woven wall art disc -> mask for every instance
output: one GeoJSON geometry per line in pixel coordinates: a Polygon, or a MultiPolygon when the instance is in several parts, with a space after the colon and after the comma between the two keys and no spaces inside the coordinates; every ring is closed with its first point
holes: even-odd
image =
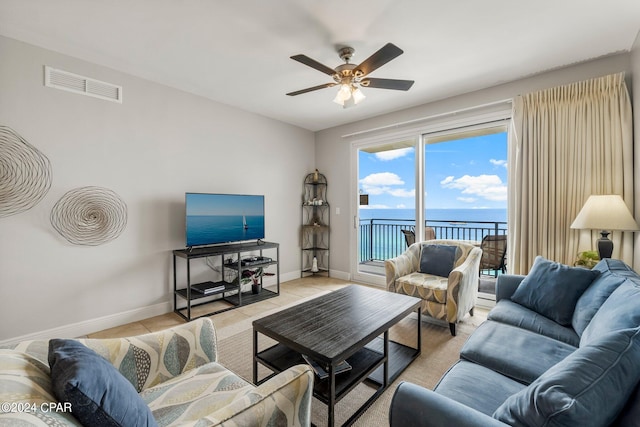
{"type": "Polygon", "coordinates": [[[51,212],[50,219],[54,228],[72,244],[93,246],[103,244],[116,238],[124,231],[127,221],[127,207],[123,200],[114,192],[105,188],[89,186],[71,190],[64,195],[54,206],[51,212]]]}
{"type": "Polygon", "coordinates": [[[50,188],[52,179],[51,166],[48,158],[9,127],[0,125],[0,217],[10,216],[27,210],[36,205],[47,193],[50,188]]]}

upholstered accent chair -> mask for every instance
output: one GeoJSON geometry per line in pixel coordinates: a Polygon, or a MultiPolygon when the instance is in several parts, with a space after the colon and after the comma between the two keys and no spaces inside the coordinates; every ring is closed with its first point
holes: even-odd
{"type": "Polygon", "coordinates": [[[440,240],[436,239],[412,244],[404,253],[396,257],[385,261],[386,285],[388,291],[422,298],[422,314],[448,322],[452,336],[456,335],[456,323],[469,312],[472,316],[478,290],[478,273],[482,250],[475,246],[466,242],[454,240],[440,240]],[[443,249],[447,253],[452,255],[450,268],[445,268],[448,262],[442,262],[442,258],[428,259],[431,254],[437,254],[439,249],[443,249]]]}
{"type": "MultiPolygon", "coordinates": [[[[202,318],[166,330],[128,338],[63,340],[51,340],[69,342],[76,347],[80,344],[105,359],[104,363],[112,365],[115,375],[124,379],[133,394],[130,399],[148,407],[153,420],[143,425],[172,426],[254,426],[277,425],[310,426],[310,410],[314,375],[308,365],[296,365],[257,386],[250,383],[218,363],[218,351],[214,326],[210,318],[202,318]]],[[[56,411],[49,409],[58,402],[55,369],[51,367],[51,346],[48,340],[20,342],[0,349],[0,400],[33,410],[18,413],[0,412],[0,425],[43,426],[81,426],[81,421],[74,416],[78,408],[72,407],[72,412],[56,411]]],[[[93,414],[114,411],[134,425],[132,412],[114,406],[113,398],[127,390],[113,388],[116,381],[101,381],[95,372],[87,374],[90,380],[85,382],[76,378],[65,383],[85,392],[87,388],[97,388],[100,402],[83,399],[85,409],[100,404],[93,414]]],[[[96,426],[95,415],[91,424],[96,426]]],[[[79,371],[74,367],[71,372],[79,371]]]]}

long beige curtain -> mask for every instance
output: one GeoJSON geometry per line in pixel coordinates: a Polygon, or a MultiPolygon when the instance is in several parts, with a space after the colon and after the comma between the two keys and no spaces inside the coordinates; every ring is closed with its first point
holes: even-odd
{"type": "MultiPolygon", "coordinates": [[[[515,97],[513,107],[512,130],[509,145],[508,272],[515,274],[527,274],[536,256],[541,255],[549,259],[571,265],[579,251],[595,249],[599,230],[573,230],[570,226],[590,194],[620,194],[633,213],[633,151],[631,106],[623,72],[515,97]]],[[[614,243],[613,258],[621,259],[631,265],[633,261],[633,233],[614,232],[610,236],[614,243]]]]}

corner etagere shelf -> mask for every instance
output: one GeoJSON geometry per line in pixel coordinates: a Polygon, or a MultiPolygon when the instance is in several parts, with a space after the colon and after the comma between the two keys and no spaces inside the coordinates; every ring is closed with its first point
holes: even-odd
{"type": "Polygon", "coordinates": [[[307,175],[304,181],[304,191],[302,207],[301,250],[301,276],[323,274],[329,277],[330,224],[330,206],[327,200],[327,181],[325,176],[317,171],[307,175]]]}
{"type": "Polygon", "coordinates": [[[215,246],[181,249],[173,251],[174,312],[189,321],[199,317],[208,316],[275,297],[279,295],[279,243],[259,241],[254,242],[230,244],[215,246]],[[269,267],[276,266],[276,284],[275,291],[263,287],[263,277],[260,277],[260,293],[254,294],[251,290],[247,291],[242,290],[242,285],[239,279],[242,275],[243,270],[269,267]],[[205,281],[201,283],[191,283],[191,260],[216,256],[221,257],[220,275],[223,280],[215,281],[205,281]],[[256,262],[246,265],[242,262],[242,254],[258,252],[262,258],[264,250],[275,250],[275,258],[262,262],[256,262]],[[216,309],[201,315],[193,317],[192,312],[193,308],[214,302],[222,302],[224,307],[216,309]],[[177,275],[177,258],[185,259],[186,263],[186,284],[179,289],[177,275]],[[220,290],[207,294],[194,291],[193,287],[200,285],[207,288],[220,288],[220,290]],[[225,270],[232,270],[238,279],[236,284],[225,281],[225,270]],[[225,255],[235,256],[234,262],[225,262],[225,255]],[[178,307],[178,300],[185,300],[185,306],[178,307]]]}

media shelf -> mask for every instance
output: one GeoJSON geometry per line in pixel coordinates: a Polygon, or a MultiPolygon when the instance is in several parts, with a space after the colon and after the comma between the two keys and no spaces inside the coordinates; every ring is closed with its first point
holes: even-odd
{"type": "Polygon", "coordinates": [[[278,296],[280,283],[279,274],[279,243],[260,241],[173,250],[174,312],[188,321],[201,317],[212,315],[278,296]],[[223,280],[192,283],[191,276],[191,262],[195,260],[210,257],[220,257],[220,269],[219,274],[223,280]],[[275,276],[276,280],[275,290],[263,288],[263,276],[259,278],[260,290],[258,294],[246,289],[252,285],[242,285],[240,278],[245,270],[265,269],[274,265],[276,270],[275,276]],[[178,285],[177,258],[186,260],[186,281],[178,285]],[[192,308],[209,304],[217,307],[198,315],[194,315],[192,308]],[[247,255],[256,252],[260,254],[252,257],[250,262],[243,263],[243,254],[247,255]],[[224,280],[228,271],[233,272],[234,280],[230,281],[224,280]],[[214,289],[213,293],[204,293],[193,288],[214,289]],[[270,257],[264,256],[263,251],[271,250],[270,257]],[[234,257],[233,261],[225,260],[225,256],[234,257]],[[184,306],[178,306],[179,301],[184,301],[184,306]]]}

